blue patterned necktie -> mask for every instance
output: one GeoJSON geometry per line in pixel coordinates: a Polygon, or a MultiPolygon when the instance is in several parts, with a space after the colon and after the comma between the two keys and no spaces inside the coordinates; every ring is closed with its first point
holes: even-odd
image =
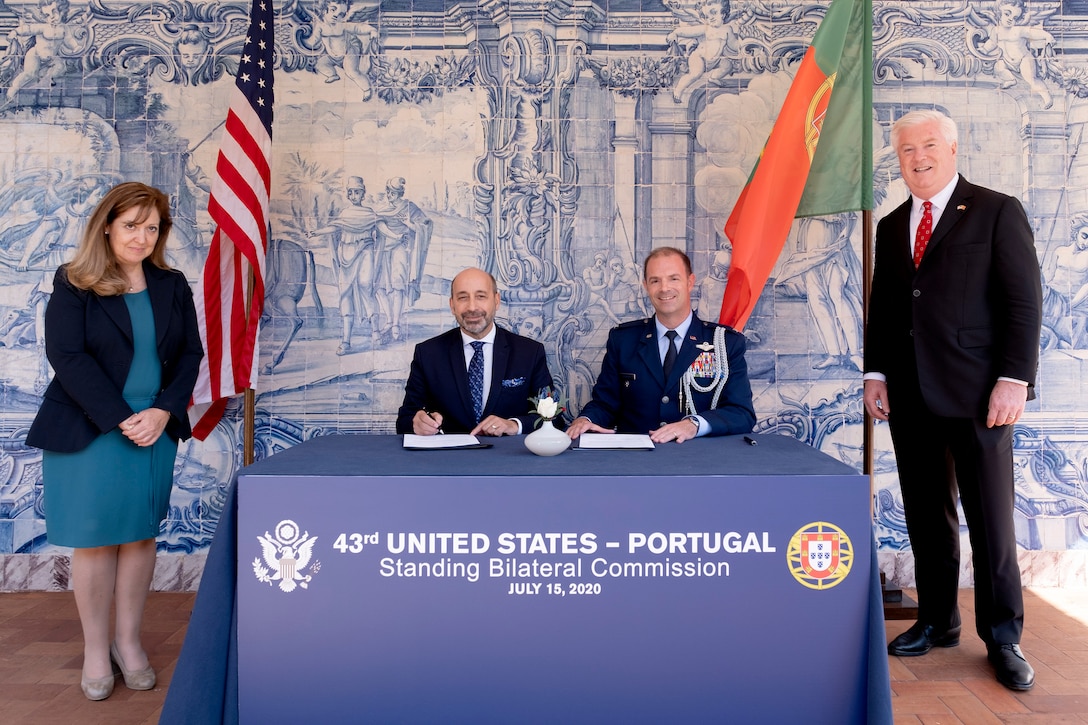
{"type": "Polygon", "coordinates": [[[484,375],[484,363],[483,348],[485,343],[481,341],[475,341],[471,343],[473,351],[468,370],[470,392],[472,397],[475,419],[478,423],[482,417],[483,409],[484,375]]]}
{"type": "Polygon", "coordinates": [[[674,330],[667,330],[665,335],[668,340],[667,347],[663,362],[663,369],[665,378],[668,379],[671,373],[677,358],[677,352],[675,344],[675,340],[679,334],[674,330]]]}

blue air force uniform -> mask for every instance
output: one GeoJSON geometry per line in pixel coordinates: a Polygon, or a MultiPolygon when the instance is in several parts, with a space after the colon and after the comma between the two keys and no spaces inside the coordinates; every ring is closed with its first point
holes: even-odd
{"type": "Polygon", "coordinates": [[[755,422],[751,388],[744,355],[746,347],[744,336],[732,328],[701,320],[695,314],[679,348],[676,363],[669,378],[665,379],[654,317],[623,323],[610,331],[600,374],[592,392],[592,399],[580,413],[596,424],[623,433],[647,433],[666,424],[678,421],[690,414],[697,414],[710,425],[707,435],[730,435],[750,432],[755,422]]]}

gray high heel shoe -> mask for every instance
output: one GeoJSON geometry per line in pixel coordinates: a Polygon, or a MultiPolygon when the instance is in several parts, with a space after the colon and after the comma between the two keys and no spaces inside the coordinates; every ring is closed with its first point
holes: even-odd
{"type": "Polygon", "coordinates": [[[151,666],[135,671],[131,671],[127,669],[116,647],[116,643],[111,642],[110,647],[110,653],[112,661],[118,666],[124,679],[126,687],[132,690],[149,690],[155,687],[156,681],[156,674],[151,666]]]}
{"type": "Polygon", "coordinates": [[[106,699],[112,694],[115,683],[116,673],[112,672],[109,676],[98,678],[89,678],[85,675],[81,675],[81,688],[83,693],[88,700],[95,701],[100,701],[106,699]]]}

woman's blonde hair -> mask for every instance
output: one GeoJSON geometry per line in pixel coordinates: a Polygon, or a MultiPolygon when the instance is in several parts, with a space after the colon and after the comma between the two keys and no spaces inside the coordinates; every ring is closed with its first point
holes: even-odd
{"type": "Polygon", "coordinates": [[[172,225],[168,196],[156,188],[137,182],[124,182],[112,188],[97,205],[87,222],[81,242],[72,261],[66,265],[67,279],[73,286],[104,296],[124,294],[129,288],[129,281],[119,267],[109,242],[107,228],[118,217],[133,208],[142,210],[136,222],[141,223],[148,218],[153,210],[158,212],[160,218],[158,239],[148,261],[162,269],[170,269],[165,258],[165,248],[172,225]]]}

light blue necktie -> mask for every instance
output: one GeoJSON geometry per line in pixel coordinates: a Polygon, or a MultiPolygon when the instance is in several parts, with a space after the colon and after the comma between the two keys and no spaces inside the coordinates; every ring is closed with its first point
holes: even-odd
{"type": "Polygon", "coordinates": [[[470,361],[468,371],[470,392],[472,397],[475,419],[478,424],[482,416],[483,411],[484,373],[484,363],[483,348],[485,343],[481,341],[475,341],[471,343],[474,351],[470,361]]]}

